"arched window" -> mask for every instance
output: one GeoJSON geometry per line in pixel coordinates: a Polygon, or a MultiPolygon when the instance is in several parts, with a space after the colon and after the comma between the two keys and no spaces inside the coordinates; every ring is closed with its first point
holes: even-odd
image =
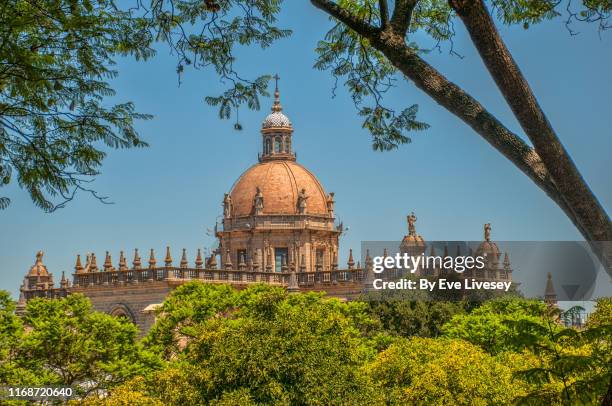
{"type": "Polygon", "coordinates": [[[274,151],[275,153],[279,153],[282,152],[282,144],[281,139],[280,137],[276,137],[275,140],[274,151]]]}
{"type": "Polygon", "coordinates": [[[286,153],[290,153],[291,151],[291,138],[290,136],[286,136],[285,139],[285,151],[286,153]]]}
{"type": "Polygon", "coordinates": [[[271,141],[269,137],[266,137],[265,144],[264,153],[266,154],[270,154],[271,152],[272,147],[271,146],[271,141]]]}

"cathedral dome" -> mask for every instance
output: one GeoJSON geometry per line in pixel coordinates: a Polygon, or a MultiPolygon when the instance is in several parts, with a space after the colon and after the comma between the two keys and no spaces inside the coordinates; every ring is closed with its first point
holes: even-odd
{"type": "Polygon", "coordinates": [[[305,168],[296,162],[287,160],[275,160],[258,163],[246,170],[235,183],[230,192],[232,204],[232,216],[236,217],[247,216],[253,214],[254,208],[254,202],[258,187],[263,197],[263,209],[260,213],[264,215],[273,214],[298,214],[299,210],[298,205],[300,193],[304,190],[306,197],[306,214],[328,215],[327,206],[327,198],[323,188],[315,176],[305,168]]]}

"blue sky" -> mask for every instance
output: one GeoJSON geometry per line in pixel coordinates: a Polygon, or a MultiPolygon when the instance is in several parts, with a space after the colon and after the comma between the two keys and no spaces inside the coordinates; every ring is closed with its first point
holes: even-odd
{"type": "MultiPolygon", "coordinates": [[[[278,24],[294,29],[294,35],[268,49],[241,49],[238,64],[244,75],[279,73],[282,103],[295,128],[294,145],[299,161],[317,175],[326,190],[336,192],[336,214],[350,229],[341,241],[341,263],[345,263],[349,246],[358,250],[362,240],[396,240],[406,233],[405,216],[414,210],[418,216],[417,231],[427,240],[480,240],[483,223],[492,222],[495,240],[576,240],[582,238],[562,212],[529,180],[466,125],[439,106],[401,77],[387,102],[398,109],[414,103],[420,104],[419,118],[432,126],[425,132],[413,134],[413,142],[393,152],[372,152],[369,135],[361,126],[352,103],[343,89],[332,99],[330,74],[312,69],[315,45],[330,25],[325,16],[306,1],[286,2],[278,24]]],[[[85,194],[54,214],[45,214],[33,205],[26,193],[12,186],[1,191],[12,198],[12,206],[0,214],[0,288],[16,293],[25,273],[33,263],[36,250],[45,250],[45,263],[58,279],[62,270],[71,273],[76,253],[95,252],[100,259],[108,249],[116,262],[120,250],[127,251],[129,260],[134,247],[145,253],[153,247],[161,258],[165,246],[170,244],[176,261],[185,247],[192,261],[197,247],[212,247],[214,240],[205,234],[221,213],[221,199],[238,176],[256,160],[260,145],[259,127],[272,102],[264,99],[262,112],[240,111],[244,132],[234,132],[232,122],[218,120],[216,110],[203,102],[204,96],[218,93],[224,87],[211,71],[186,71],[179,88],[175,71],[175,58],[162,46],[157,56],[146,63],[126,59],[118,61],[119,78],[114,81],[118,101],[133,100],[140,111],[155,115],[153,120],[136,125],[151,148],[111,152],[94,187],[102,194],[110,196],[115,205],[103,205],[85,194]]],[[[557,132],[606,210],[612,207],[610,104],[612,81],[610,76],[612,36],[605,33],[600,38],[594,28],[582,27],[579,36],[570,36],[560,19],[525,30],[519,27],[502,28],[502,34],[557,132]]],[[[522,133],[470,43],[462,26],[458,22],[455,48],[464,58],[451,57],[447,51],[429,54],[425,59],[478,99],[512,130],[522,133]]]]}

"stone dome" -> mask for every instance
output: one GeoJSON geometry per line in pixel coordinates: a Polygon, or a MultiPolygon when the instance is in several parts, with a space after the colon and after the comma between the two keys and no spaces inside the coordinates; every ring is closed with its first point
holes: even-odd
{"type": "Polygon", "coordinates": [[[47,268],[44,264],[42,260],[43,256],[44,255],[42,251],[38,251],[36,255],[36,260],[35,264],[31,267],[28,274],[31,276],[47,276],[48,274],[47,268]]]}
{"type": "Polygon", "coordinates": [[[307,203],[306,214],[328,215],[326,193],[316,177],[304,167],[294,161],[282,160],[260,162],[246,170],[235,183],[230,192],[232,204],[232,216],[236,217],[247,216],[253,214],[253,203],[258,186],[263,194],[263,215],[274,214],[287,214],[291,215],[298,214],[298,195],[303,188],[307,197],[307,203]]]}
{"type": "Polygon", "coordinates": [[[499,258],[501,254],[499,249],[496,243],[494,242],[484,240],[479,246],[476,250],[477,255],[482,255],[486,253],[489,257],[493,259],[497,259],[499,258]]]}
{"type": "Polygon", "coordinates": [[[262,123],[262,129],[271,128],[292,128],[292,125],[288,117],[280,111],[274,111],[266,117],[262,123]]]}

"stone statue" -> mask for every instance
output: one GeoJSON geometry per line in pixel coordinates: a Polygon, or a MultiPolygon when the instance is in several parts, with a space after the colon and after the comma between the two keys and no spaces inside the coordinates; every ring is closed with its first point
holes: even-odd
{"type": "Polygon", "coordinates": [[[227,218],[231,218],[232,202],[231,196],[228,194],[230,193],[225,193],[223,203],[224,217],[227,218]]]}
{"type": "Polygon", "coordinates": [[[298,203],[297,201],[298,210],[299,214],[304,214],[306,213],[308,196],[304,187],[298,194],[298,203]]]}
{"type": "Polygon", "coordinates": [[[330,217],[334,217],[334,202],[335,204],[334,197],[334,193],[332,192],[330,192],[327,197],[327,207],[328,213],[330,217]]]}
{"type": "Polygon", "coordinates": [[[416,236],[416,229],[415,224],[417,220],[417,218],[414,213],[413,211],[409,216],[407,216],[408,227],[408,231],[410,236],[416,236]]]}
{"type": "Polygon", "coordinates": [[[264,206],[263,195],[259,186],[257,186],[256,189],[256,193],[253,202],[253,204],[255,215],[259,215],[262,213],[264,206]]]}
{"type": "Polygon", "coordinates": [[[491,225],[490,223],[486,223],[484,226],[484,235],[485,241],[490,241],[491,233],[491,225]]]}

